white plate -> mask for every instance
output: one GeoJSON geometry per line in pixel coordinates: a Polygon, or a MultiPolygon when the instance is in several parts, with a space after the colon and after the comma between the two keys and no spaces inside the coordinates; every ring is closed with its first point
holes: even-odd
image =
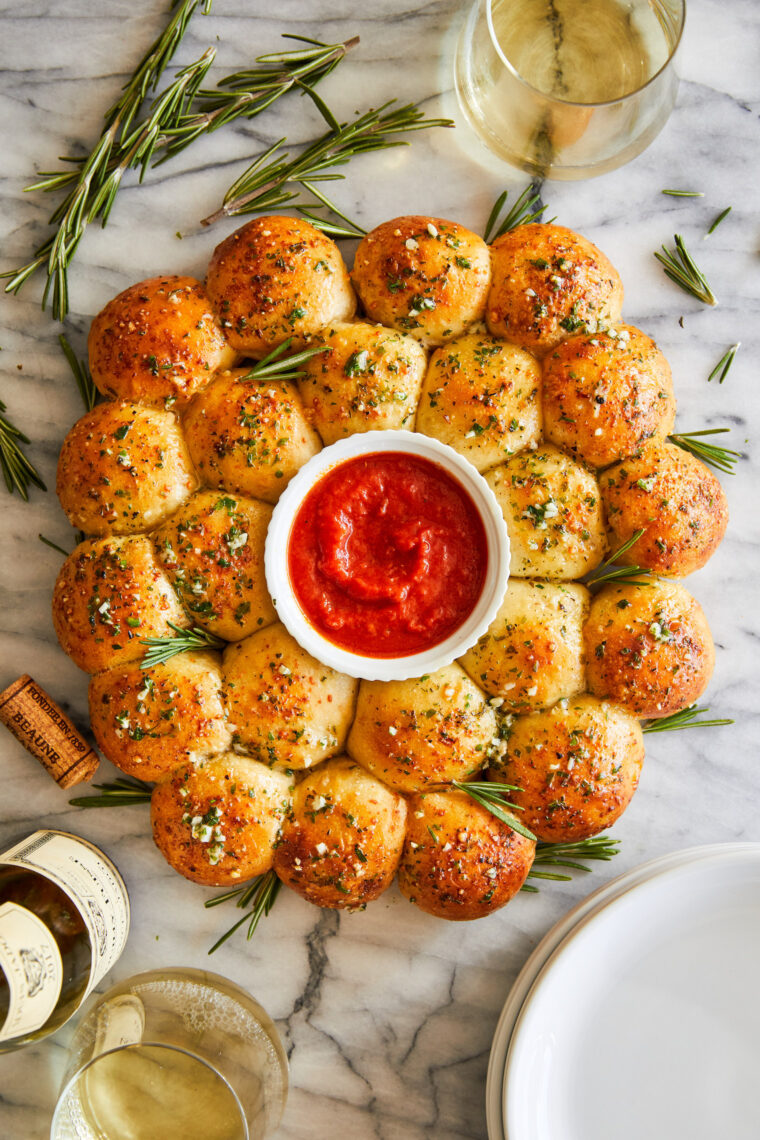
{"type": "Polygon", "coordinates": [[[486,1089],[486,1115],[489,1140],[505,1140],[503,1121],[503,1101],[506,1062],[512,1033],[524,1002],[539,972],[549,957],[574,929],[613,898],[618,896],[644,880],[693,857],[695,852],[704,853],[725,850],[725,844],[682,850],[659,857],[632,869],[599,888],[579,903],[552,927],[530,955],[510,991],[496,1027],[489,1059],[486,1089]]]}
{"type": "Polygon", "coordinates": [[[757,950],[760,943],[760,843],[692,850],[679,864],[648,876],[577,922],[540,970],[523,1005],[510,1044],[504,1080],[504,1121],[507,1140],[678,1140],[757,1139],[760,1134],[760,1104],[753,1086],[760,1061],[760,992],[757,950]]]}

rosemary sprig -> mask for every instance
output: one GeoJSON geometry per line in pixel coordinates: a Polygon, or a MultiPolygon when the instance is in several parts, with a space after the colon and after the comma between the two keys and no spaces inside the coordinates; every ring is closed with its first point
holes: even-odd
{"type": "Polygon", "coordinates": [[[69,801],[70,805],[86,808],[103,808],[118,807],[133,804],[150,802],[153,789],[151,785],[136,779],[119,778],[114,781],[91,785],[101,794],[74,798],[69,801]]]}
{"type": "Polygon", "coordinates": [[[668,250],[664,245],[661,252],[655,251],[654,256],[663,265],[665,274],[683,290],[701,302],[711,305],[717,304],[717,300],[710,287],[705,276],[699,268],[686,248],[681,234],[674,235],[675,251],[668,250]]]}
{"type": "Polygon", "coordinates": [[[489,244],[497,238],[521,225],[540,221],[542,215],[547,207],[540,204],[540,193],[530,184],[520,195],[500,223],[499,218],[508,197],[508,190],[503,191],[494,204],[484,230],[484,240],[489,244]]]}
{"type": "Polygon", "coordinates": [[[636,565],[618,565],[619,558],[629,550],[644,535],[644,527],[635,531],[630,538],[613,552],[594,570],[585,578],[585,584],[589,587],[597,587],[603,584],[613,582],[619,584],[646,585],[650,584],[650,571],[636,565]]]}
{"type": "MultiPolygon", "coordinates": [[[[9,278],[4,291],[16,293],[39,268],[46,267],[47,280],[42,303],[45,308],[52,286],[54,315],[61,321],[68,310],[68,290],[67,271],[87,225],[94,216],[94,202],[107,175],[113,152],[125,153],[125,140],[137,111],[149,92],[154,90],[183,37],[190,19],[202,0],[181,0],[167,27],[146,53],[119,98],[106,113],[103,132],[87,158],[69,160],[75,169],[43,174],[28,190],[56,190],[68,185],[73,187],[49,219],[56,228],[55,234],[38,248],[30,262],[18,269],[0,274],[0,278],[9,278]]],[[[210,10],[210,0],[204,0],[204,12],[210,10]]]]}
{"type": "Polygon", "coordinates": [[[59,342],[69,364],[80,394],[83,403],[87,411],[91,411],[98,399],[99,393],[93,381],[86,362],[77,360],[76,356],[64,334],[59,334],[59,342]]]}
{"type": "Polygon", "coordinates": [[[665,195],[677,197],[687,197],[692,198],[705,197],[703,192],[674,189],[664,189],[660,192],[665,195]]]}
{"type": "Polygon", "coordinates": [[[285,356],[294,339],[290,337],[253,366],[250,370],[241,377],[241,381],[260,379],[296,380],[305,374],[298,366],[304,363],[312,357],[330,350],[328,345],[309,348],[289,357],[285,356]]]}
{"type": "Polygon", "coordinates": [[[678,433],[668,436],[669,441],[686,451],[690,452],[705,463],[727,474],[733,473],[733,468],[736,462],[742,457],[742,453],[702,441],[702,437],[729,432],[730,428],[716,428],[688,433],[678,433]]]}
{"type": "MultiPolygon", "coordinates": [[[[561,843],[538,842],[534,861],[528,877],[558,881],[570,881],[573,876],[555,872],[536,870],[539,866],[556,866],[589,873],[592,869],[579,860],[608,861],[618,854],[620,841],[606,835],[601,835],[580,841],[561,843]]],[[[525,882],[521,890],[535,894],[539,889],[525,882]]]]}
{"type": "Polygon", "coordinates": [[[228,75],[218,82],[216,89],[202,89],[186,115],[170,130],[164,132],[161,142],[164,152],[154,165],[160,164],[187,147],[200,135],[210,133],[234,119],[255,117],[288,91],[299,89],[302,95],[309,96],[330,124],[334,122],[332,114],[313,88],[333,71],[349,51],[361,41],[358,35],[336,45],[296,35],[286,35],[282,38],[298,41],[309,46],[293,51],[266,54],[256,58],[257,67],[228,75]]]}
{"type": "MultiPolygon", "coordinates": [[[[296,201],[300,189],[314,190],[312,183],[343,180],[344,176],[335,172],[325,173],[335,167],[345,165],[358,154],[409,144],[397,135],[437,126],[448,127],[454,125],[450,119],[427,119],[417,105],[411,104],[389,110],[396,101],[391,100],[375,110],[369,110],[351,122],[338,124],[312,143],[297,158],[290,158],[286,152],[279,153],[285,140],[281,139],[255,160],[229,188],[219,209],[202,220],[201,224],[207,226],[224,217],[265,211],[286,204],[300,210],[315,208],[296,201]]],[[[323,194],[320,201],[340,217],[344,217],[323,194]]]]}
{"type": "Polygon", "coordinates": [[[40,533],[38,533],[38,539],[44,544],[66,557],[68,557],[70,553],[40,533]]]}
{"type": "Polygon", "coordinates": [[[708,377],[708,383],[717,377],[720,384],[724,381],[732,365],[737,352],[741,345],[741,342],[737,342],[728,349],[721,358],[710,373],[708,377]]]}
{"type": "Polygon", "coordinates": [[[271,869],[246,886],[233,889],[206,901],[203,905],[207,908],[215,907],[237,897],[236,907],[243,909],[251,908],[230,928],[219,938],[209,950],[208,955],[212,954],[232,936],[244,923],[248,922],[247,940],[251,939],[262,917],[268,916],[273,906],[282,883],[271,869]]]}
{"type": "Polygon", "coordinates": [[[4,402],[0,399],[0,466],[9,493],[16,491],[28,502],[30,485],[34,485],[43,491],[47,490],[46,486],[38,472],[23,452],[22,446],[30,443],[29,438],[16,427],[2,414],[7,410],[4,402]]]}
{"type": "Polygon", "coordinates": [[[176,636],[170,637],[145,639],[140,642],[148,648],[141,662],[141,668],[146,669],[151,668],[168,660],[175,655],[182,652],[203,648],[223,648],[226,643],[214,635],[196,627],[188,629],[180,627],[171,622],[167,622],[176,632],[176,636]]]}
{"type": "Polygon", "coordinates": [[[654,733],[681,730],[694,727],[703,727],[726,726],[734,723],[734,719],[722,718],[703,719],[702,714],[710,712],[708,707],[699,708],[696,703],[684,709],[667,717],[642,721],[642,732],[647,733],[654,733]]]}
{"type": "Polygon", "coordinates": [[[719,213],[713,221],[706,233],[706,237],[712,234],[717,227],[722,223],[731,211],[732,207],[730,206],[719,213]]]}
{"type": "Polygon", "coordinates": [[[524,838],[535,841],[537,837],[511,813],[504,810],[505,806],[516,811],[523,811],[521,807],[509,801],[508,793],[515,790],[519,790],[515,786],[496,782],[468,782],[452,781],[452,787],[464,792],[502,822],[506,824],[524,838]]]}
{"type": "MultiPolygon", "coordinates": [[[[6,292],[17,292],[42,267],[48,275],[42,301],[44,309],[51,291],[54,316],[61,321],[68,311],[68,271],[87,225],[98,217],[104,226],[125,172],[139,167],[141,181],[149,167],[184,149],[199,137],[238,117],[253,118],[291,88],[308,95],[321,107],[325,105],[310,87],[329,74],[359,37],[334,46],[296,36],[290,37],[310,46],[293,51],[261,56],[255,61],[262,66],[225,77],[213,91],[200,88],[216,53],[210,48],[199,60],[180,71],[167,89],[153,100],[146,117],[136,123],[136,113],[149,92],[156,89],[160,76],[178,46],[190,18],[202,0],[183,0],[168,27],[146,55],[118,101],[106,114],[104,132],[87,158],[64,158],[70,168],[44,174],[26,190],[56,191],[66,188],[69,192],[50,218],[57,231],[37,249],[30,263],[0,275],[7,279],[6,292]]],[[[210,0],[204,0],[204,11],[210,10],[210,0]]]]}

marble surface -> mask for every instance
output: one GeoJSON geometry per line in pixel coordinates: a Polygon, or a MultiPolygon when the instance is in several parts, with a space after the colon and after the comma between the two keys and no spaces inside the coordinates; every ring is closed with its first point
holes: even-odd
{"type": "MultiPolygon", "coordinates": [[[[105,847],[126,874],[134,909],[133,935],[113,977],[163,965],[211,966],[248,987],[276,1017],[292,1063],[292,1089],[279,1140],[349,1136],[361,1140],[482,1140],[486,1135],[484,1092],[490,1039],[510,984],[530,951],[551,925],[588,891],[643,860],[692,844],[760,838],[756,658],[760,626],[757,599],[760,538],[756,497],[760,413],[755,364],[760,347],[757,188],[760,177],[760,78],[756,58],[760,11],[754,0],[691,0],[681,59],[682,82],[677,108],[662,135],[625,169],[585,183],[544,185],[549,215],[589,236],[611,257],[626,284],[625,316],[655,337],[673,365],[682,430],[727,425],[743,458],[735,475],[724,479],[732,511],[728,536],[709,566],[688,582],[707,612],[718,646],[716,671],[706,698],[715,714],[737,719],[733,727],[650,738],[641,789],[614,833],[623,841],[619,858],[570,884],[547,884],[538,896],[521,895],[504,911],[474,924],[445,924],[412,909],[394,888],[361,915],[320,912],[287,891],[252,943],[233,941],[209,961],[205,953],[228,916],[202,908],[206,891],[175,876],[151,845],[146,809],[80,813],[7,733],[0,734],[0,848],[42,824],[70,829],[105,847]],[[651,253],[677,231],[697,250],[721,304],[704,308],[666,281],[651,253]],[[714,362],[738,339],[743,346],[724,386],[705,383],[714,362]],[[662,197],[666,185],[704,190],[701,200],[662,197]],[[700,240],[711,219],[728,204],[733,212],[707,241],[700,240]]],[[[101,114],[165,19],[164,4],[149,0],[0,0],[1,257],[3,269],[25,262],[45,231],[52,199],[22,191],[37,171],[57,167],[57,156],[96,138],[101,114]]],[[[60,556],[37,541],[38,531],[70,549],[73,538],[53,492],[58,446],[82,408],[56,341],[60,328],[39,308],[40,281],[15,298],[0,295],[0,398],[32,441],[29,451],[52,490],[32,493],[29,505],[2,492],[0,687],[27,670],[85,725],[87,680],[58,648],[49,619],[49,599],[60,556]]],[[[458,116],[451,89],[453,44],[465,7],[454,0],[407,6],[396,0],[361,7],[346,0],[284,0],[278,5],[216,0],[211,16],[195,16],[177,62],[195,59],[208,43],[218,46],[217,74],[244,66],[260,52],[277,50],[283,30],[337,40],[359,32],[362,44],[321,90],[341,116],[392,97],[423,101],[427,111],[458,116]]],[[[67,335],[81,355],[90,318],[114,293],[141,278],[163,271],[202,275],[212,248],[236,223],[206,234],[198,225],[253,154],[281,135],[303,142],[322,131],[308,101],[291,97],[249,125],[221,131],[137,184],[129,177],[107,228],[88,231],[72,273],[67,335]]],[[[367,228],[403,211],[440,213],[480,230],[499,190],[526,182],[489,156],[460,123],[455,130],[418,134],[413,145],[352,163],[338,198],[367,228]]],[[[66,1031],[51,1041],[0,1059],[0,1135],[8,1140],[45,1138],[66,1044],[66,1031]]]]}

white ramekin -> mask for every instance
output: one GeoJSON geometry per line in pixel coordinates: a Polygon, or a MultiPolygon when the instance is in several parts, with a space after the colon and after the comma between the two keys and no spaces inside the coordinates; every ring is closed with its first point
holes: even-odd
{"type": "Polygon", "coordinates": [[[352,677],[370,680],[403,680],[431,673],[450,663],[469,648],[483,635],[494,618],[503,599],[507,584],[509,567],[509,541],[503,515],[489,486],[473,465],[450,447],[432,438],[414,432],[389,430],[355,434],[325,448],[306,463],[292,479],[276,505],[269,525],[265,548],[265,569],[267,584],[280,620],[304,649],[324,664],[352,677]],[[392,658],[364,656],[334,645],[311,624],[301,608],[291,585],[288,568],[288,543],[294,518],[305,496],[323,475],[346,460],[382,452],[399,452],[420,457],[438,464],[466,490],[475,504],[484,525],[488,555],[486,578],[479,598],[470,615],[452,635],[428,650],[392,658]]]}

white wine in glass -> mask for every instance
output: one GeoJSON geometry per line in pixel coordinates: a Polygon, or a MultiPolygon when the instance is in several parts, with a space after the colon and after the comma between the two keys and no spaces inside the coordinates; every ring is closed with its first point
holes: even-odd
{"type": "Polygon", "coordinates": [[[684,0],[480,0],[471,11],[461,34],[456,61],[456,90],[466,116],[483,141],[500,156],[535,175],[564,179],[586,177],[615,168],[643,150],[661,129],[676,99],[677,79],[673,62],[684,24],[684,0]]]}
{"type": "Polygon", "coordinates": [[[272,1020],[244,990],[216,974],[190,969],[167,969],[141,974],[113,988],[90,1009],[77,1030],[71,1046],[69,1062],[51,1130],[51,1140],[261,1140],[279,1124],[287,1091],[287,1060],[272,1020]]]}

